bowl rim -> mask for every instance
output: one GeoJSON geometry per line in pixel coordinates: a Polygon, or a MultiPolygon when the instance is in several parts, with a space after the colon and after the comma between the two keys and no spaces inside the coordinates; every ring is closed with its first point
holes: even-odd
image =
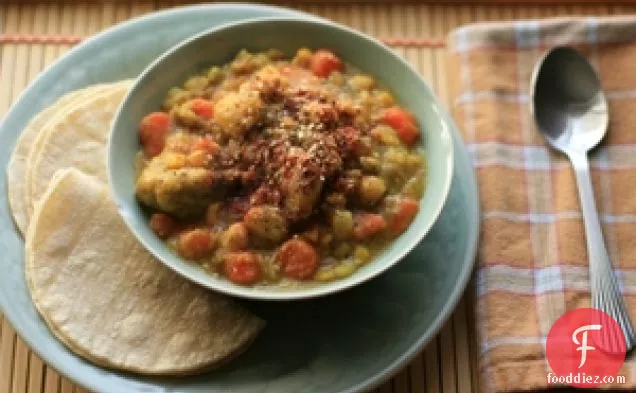
{"type": "MultiPolygon", "coordinates": [[[[164,265],[188,280],[209,289],[226,295],[250,300],[273,301],[286,301],[310,299],[331,295],[360,285],[378,276],[393,267],[403,259],[424,239],[438,219],[449,196],[454,170],[454,142],[449,127],[454,127],[452,120],[440,112],[438,117],[444,125],[441,138],[447,152],[443,165],[446,169],[439,198],[429,202],[431,211],[430,219],[417,229],[418,231],[391,261],[364,274],[356,271],[349,282],[345,279],[303,288],[283,288],[279,290],[266,292],[259,287],[249,287],[241,286],[208,274],[199,276],[192,274],[181,266],[165,259],[160,251],[150,244],[137,229],[132,217],[125,213],[121,202],[123,198],[116,185],[112,162],[117,160],[116,150],[113,146],[114,135],[123,112],[139,84],[160,64],[182,48],[204,37],[227,30],[247,25],[263,23],[289,23],[312,24],[339,31],[376,46],[394,58],[420,80],[422,86],[433,99],[436,105],[444,109],[438,97],[416,69],[389,47],[374,37],[335,22],[317,18],[304,18],[300,16],[268,16],[250,18],[222,24],[191,36],[181,41],[160,55],[147,66],[134,81],[119,107],[111,124],[111,131],[108,138],[107,155],[108,177],[109,188],[116,203],[119,213],[128,228],[142,246],[164,265]]],[[[192,263],[178,256],[176,257],[184,264],[192,263]]]]}

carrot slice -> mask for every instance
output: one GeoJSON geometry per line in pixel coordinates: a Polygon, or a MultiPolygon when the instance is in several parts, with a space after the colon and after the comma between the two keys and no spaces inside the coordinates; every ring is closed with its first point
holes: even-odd
{"type": "Polygon", "coordinates": [[[411,114],[404,109],[399,107],[392,107],[384,110],[383,118],[385,122],[396,130],[396,133],[400,140],[408,145],[413,145],[418,141],[420,132],[417,126],[416,121],[412,114],[411,114]]]}
{"type": "Polygon", "coordinates": [[[201,98],[194,98],[187,103],[195,114],[200,117],[207,120],[211,119],[214,115],[214,107],[212,102],[201,98]]]}
{"type": "Polygon", "coordinates": [[[311,69],[314,75],[321,77],[325,77],[329,75],[332,71],[340,71],[344,69],[344,63],[332,52],[328,50],[321,49],[316,51],[313,55],[311,61],[311,69]]]}
{"type": "Polygon", "coordinates": [[[314,247],[304,240],[298,239],[290,239],[281,246],[278,256],[278,261],[282,267],[283,273],[288,277],[299,280],[305,280],[311,278],[318,267],[318,256],[314,247]]]}
{"type": "Polygon", "coordinates": [[[364,214],[357,215],[354,219],[353,236],[358,239],[367,239],[383,231],[387,226],[385,219],[379,214],[363,213],[364,214]]]}
{"type": "Polygon", "coordinates": [[[178,229],[178,223],[170,216],[164,213],[156,213],[151,215],[150,222],[150,226],[153,231],[161,238],[166,238],[174,234],[178,229]]]}
{"type": "Polygon", "coordinates": [[[262,276],[262,270],[259,261],[259,256],[251,252],[238,252],[236,253],[231,253],[226,256],[224,267],[225,274],[228,279],[233,282],[240,285],[250,285],[259,281],[262,276]]]}
{"type": "Polygon", "coordinates": [[[190,259],[198,259],[206,256],[211,252],[214,245],[212,231],[205,229],[195,229],[190,231],[184,232],[179,235],[178,244],[178,252],[184,257],[190,259]]]}
{"type": "Polygon", "coordinates": [[[168,114],[163,112],[153,112],[144,117],[141,122],[139,132],[140,138],[145,154],[150,157],[153,157],[159,154],[163,150],[165,138],[170,128],[170,119],[168,114]]]}
{"type": "Polygon", "coordinates": [[[419,210],[419,204],[417,201],[410,199],[406,198],[399,201],[396,208],[395,214],[392,216],[391,221],[390,229],[392,234],[395,236],[402,234],[408,227],[412,221],[419,210]]]}

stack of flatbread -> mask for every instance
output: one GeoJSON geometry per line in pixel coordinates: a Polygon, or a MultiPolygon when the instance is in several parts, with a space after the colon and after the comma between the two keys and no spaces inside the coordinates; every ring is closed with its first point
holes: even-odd
{"type": "Polygon", "coordinates": [[[107,185],[106,147],[112,119],[133,81],[127,81],[93,86],[67,94],[37,115],[22,132],[8,166],[9,200],[16,224],[25,237],[26,278],[36,307],[54,335],[75,353],[100,366],[146,374],[183,375],[204,371],[230,359],[248,347],[264,326],[264,322],[230,299],[199,287],[166,268],[139,244],[121,219],[107,185]]]}

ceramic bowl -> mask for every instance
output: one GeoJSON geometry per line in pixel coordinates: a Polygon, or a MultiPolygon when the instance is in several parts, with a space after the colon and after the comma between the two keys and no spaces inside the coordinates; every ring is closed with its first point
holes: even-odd
{"type": "Polygon", "coordinates": [[[208,288],[233,296],[265,300],[290,300],[316,297],[337,292],[364,282],[382,273],[397,263],[422,240],[436,221],[447,198],[453,173],[453,147],[450,130],[452,126],[443,115],[440,102],[426,82],[398,55],[375,39],[353,30],[330,22],[290,17],[280,18],[261,18],[232,23],[200,33],[178,44],[151,63],[139,77],[123,102],[115,119],[109,143],[109,170],[110,184],[122,216],[130,229],[144,246],[166,265],[183,276],[208,288]],[[291,57],[299,47],[327,48],[335,52],[346,62],[374,76],[394,93],[398,103],[413,112],[421,127],[421,141],[427,157],[427,181],[425,193],[420,202],[420,210],[408,229],[381,254],[347,278],[323,284],[292,289],[260,286],[254,287],[239,286],[223,278],[211,275],[195,264],[181,258],[169,249],[164,242],[153,233],[148,224],[148,219],[135,196],[135,156],[140,148],[137,131],[140,120],[147,114],[159,108],[170,88],[180,85],[190,76],[208,67],[228,63],[239,50],[244,48],[254,52],[276,47],[291,57]]]}

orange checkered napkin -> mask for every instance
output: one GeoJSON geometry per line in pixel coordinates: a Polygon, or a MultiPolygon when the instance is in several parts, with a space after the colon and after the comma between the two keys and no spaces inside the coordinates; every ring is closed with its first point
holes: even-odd
{"type": "MultiPolygon", "coordinates": [[[[544,350],[546,337],[552,324],[567,311],[580,307],[589,307],[588,265],[583,225],[574,174],[566,157],[551,150],[535,127],[529,108],[529,84],[534,64],[547,48],[557,45],[569,44],[587,55],[598,72],[610,103],[610,129],[602,145],[590,155],[593,182],[607,245],[630,309],[632,320],[636,322],[636,17],[616,18],[582,18],[469,25],[450,33],[449,43],[452,89],[454,96],[454,113],[472,156],[479,182],[482,213],[482,230],[476,277],[477,294],[476,314],[482,387],[484,392],[503,392],[546,388],[549,369],[544,350]]],[[[609,387],[634,390],[636,386],[636,358],[630,357],[618,374],[626,376],[627,384],[615,384],[609,387]]]]}

